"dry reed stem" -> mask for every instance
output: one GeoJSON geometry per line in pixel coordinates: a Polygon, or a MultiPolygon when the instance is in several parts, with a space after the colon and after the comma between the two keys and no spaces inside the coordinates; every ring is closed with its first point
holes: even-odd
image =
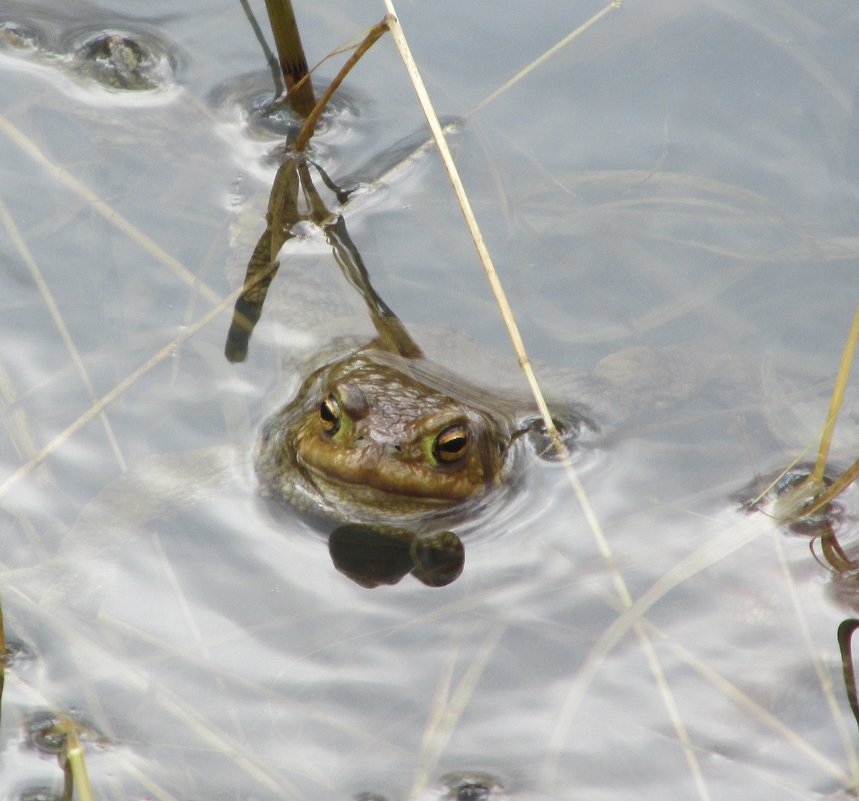
{"type": "Polygon", "coordinates": [[[857,306],[848,337],[843,350],[822,436],[820,443],[817,459],[810,480],[817,485],[822,482],[825,468],[835,427],[844,398],[847,383],[859,336],[859,306],[857,306]]]}
{"type": "Polygon", "coordinates": [[[308,74],[307,63],[292,5],[290,0],[265,0],[266,7],[278,54],[280,69],[287,92],[288,102],[297,115],[304,117],[308,116],[314,108],[315,100],[311,83],[305,80],[308,74]]]}
{"type": "Polygon", "coordinates": [[[65,736],[60,757],[61,764],[71,772],[74,788],[78,801],[93,801],[92,789],[89,778],[84,755],[76,730],[76,724],[69,720],[62,720],[59,726],[65,736]]]}
{"type": "Polygon", "coordinates": [[[423,110],[471,236],[474,243],[520,364],[533,394],[547,430],[550,434],[556,431],[549,409],[526,352],[523,341],[502,285],[496,271],[450,152],[440,123],[398,20],[391,0],[384,0],[389,13],[387,23],[423,110]]]}
{"type": "MultiPolygon", "coordinates": [[[[615,589],[624,606],[631,610],[633,602],[625,581],[615,565],[612,552],[594,510],[573,466],[569,452],[556,428],[527,354],[510,306],[488,250],[447,144],[439,121],[397,16],[392,0],[384,0],[388,11],[388,26],[423,110],[482,264],[489,283],[518,359],[539,409],[546,431],[562,461],[569,482],[583,511],[603,557],[609,565],[615,589]]],[[[658,687],[673,725],[700,798],[704,801],[710,798],[696,754],[671,692],[646,632],[639,621],[635,620],[632,626],[658,687]]],[[[554,784],[554,770],[544,771],[544,779],[549,788],[554,784]]],[[[556,767],[556,760],[550,767],[556,767]]]]}
{"type": "MultiPolygon", "coordinates": [[[[309,81],[311,77],[324,63],[338,55],[351,51],[360,46],[361,42],[351,44],[359,36],[353,36],[346,43],[330,51],[312,67],[309,69],[307,74],[299,81],[295,85],[290,91],[294,91],[299,88],[307,81],[309,81]]],[[[276,99],[271,105],[271,109],[274,110],[281,108],[289,103],[289,97],[285,95],[276,99]]],[[[366,34],[361,37],[362,42],[366,38],[366,34]]]]}
{"type": "MultiPolygon", "coordinates": [[[[812,473],[800,484],[780,497],[777,502],[775,516],[779,520],[786,521],[810,517],[825,507],[842,493],[859,475],[859,458],[828,486],[824,485],[823,479],[834,431],[843,402],[850,371],[859,339],[859,305],[857,307],[842,354],[818,450],[818,454],[812,473]]],[[[777,479],[762,493],[760,498],[776,483],[777,479]]],[[[790,470],[788,466],[781,475],[790,470]]]]}

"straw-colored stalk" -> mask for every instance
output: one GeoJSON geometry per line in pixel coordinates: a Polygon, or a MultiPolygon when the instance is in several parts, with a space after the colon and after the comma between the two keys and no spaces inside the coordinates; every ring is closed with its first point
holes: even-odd
{"type": "Polygon", "coordinates": [[[92,801],[93,797],[83,750],[79,740],[74,722],[67,720],[60,721],[59,727],[64,736],[63,748],[59,756],[60,763],[65,771],[71,774],[73,786],[78,801],[92,801]]]}
{"type": "MultiPolygon", "coordinates": [[[[439,120],[401,26],[392,0],[384,0],[388,11],[387,24],[424,113],[473,241],[519,362],[533,395],[547,433],[564,466],[567,477],[586,518],[601,553],[611,567],[614,588],[624,607],[632,609],[633,600],[623,576],[615,567],[613,554],[595,512],[572,464],[570,454],[556,427],[528,356],[516,322],[448,146],[439,120]]],[[[640,620],[635,620],[632,627],[656,683],[686,760],[700,799],[707,801],[710,797],[695,750],[651,641],[640,620]]],[[[554,782],[556,760],[551,758],[545,766],[543,782],[549,788],[554,782]]]]}
{"type": "Polygon", "coordinates": [[[843,403],[850,371],[859,338],[859,305],[857,307],[849,333],[842,354],[818,450],[817,460],[811,473],[806,480],[780,498],[776,506],[775,514],[778,519],[787,521],[811,516],[824,508],[859,477],[859,458],[827,487],[824,483],[824,474],[838,417],[843,403]]]}

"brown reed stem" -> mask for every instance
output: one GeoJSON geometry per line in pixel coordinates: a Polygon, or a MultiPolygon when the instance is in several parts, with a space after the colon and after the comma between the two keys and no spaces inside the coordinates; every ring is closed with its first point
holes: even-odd
{"type": "Polygon", "coordinates": [[[308,75],[308,68],[295,16],[292,7],[291,0],[266,0],[266,6],[275,42],[284,83],[287,90],[287,99],[294,112],[302,117],[307,117],[313,110],[316,104],[311,82],[303,79],[308,75]]]}

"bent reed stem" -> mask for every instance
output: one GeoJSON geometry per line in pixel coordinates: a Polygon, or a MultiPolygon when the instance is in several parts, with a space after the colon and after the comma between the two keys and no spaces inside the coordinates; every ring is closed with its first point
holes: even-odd
{"type": "Polygon", "coordinates": [[[331,98],[348,74],[361,58],[388,29],[387,20],[383,20],[371,28],[365,37],[342,67],[324,94],[309,113],[298,135],[292,145],[292,150],[296,152],[302,152],[313,133],[316,122],[331,98]]]}

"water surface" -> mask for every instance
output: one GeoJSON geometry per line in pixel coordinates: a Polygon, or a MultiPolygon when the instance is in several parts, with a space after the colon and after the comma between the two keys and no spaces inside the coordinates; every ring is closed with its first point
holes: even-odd
{"type": "MultiPolygon", "coordinates": [[[[55,761],[28,744],[28,720],[68,712],[92,728],[86,759],[98,797],[429,798],[846,798],[857,783],[856,728],[845,697],[835,630],[857,596],[810,557],[807,540],[739,510],[735,496],[758,475],[784,466],[814,438],[857,298],[857,13],[847,1],[816,8],[776,1],[756,8],[718,2],[629,4],[607,16],[488,105],[474,109],[506,80],[601,8],[544,2],[490,15],[474,7],[403,4],[401,19],[440,113],[464,120],[453,137],[456,158],[528,344],[549,386],[562,369],[585,370],[624,346],[679,344],[734,356],[745,379],[715,375],[707,389],[606,431],[577,460],[578,471],[613,556],[607,560],[560,469],[538,464],[508,514],[466,543],[466,571],[447,588],[430,590],[408,575],[395,586],[366,590],[333,569],[324,538],[293,518],[272,515],[258,502],[246,460],[261,420],[296,384],[290,353],[329,334],[330,311],[302,308],[300,286],[312,276],[353,319],[340,334],[371,331],[324,246],[312,238],[290,250],[245,364],[229,365],[222,356],[228,311],[173,348],[97,417],[54,446],[42,465],[3,490],[3,561],[11,570],[3,597],[8,634],[27,649],[7,675],[3,704],[0,786],[10,798],[63,783],[55,761]],[[64,550],[64,583],[43,568],[80,517],[64,550]],[[199,449],[227,445],[227,482],[199,449]],[[127,493],[96,497],[128,468],[127,493]],[[623,617],[620,585],[643,606],[623,617]],[[173,472],[151,458],[173,453],[173,472]]],[[[275,172],[277,136],[249,128],[224,98],[266,79],[260,51],[237,3],[122,3],[10,4],[9,19],[31,22],[52,48],[88,24],[157,35],[173,57],[173,79],[163,90],[134,96],[103,89],[71,74],[64,59],[0,50],[0,139],[2,476],[9,476],[240,284],[245,249],[262,228],[242,228],[275,172]],[[57,320],[81,356],[77,368],[57,320]]],[[[345,215],[378,290],[430,351],[467,375],[474,365],[437,330],[451,327],[503,354],[507,341],[439,163],[431,155],[364,195],[345,215]]],[[[342,103],[314,144],[317,158],[335,179],[379,163],[424,124],[392,45],[383,39],[347,82],[342,103]]],[[[367,1],[299,9],[305,46],[314,60],[384,16],[383,6],[367,1]]],[[[855,420],[848,415],[838,432],[835,460],[855,459],[855,420]]],[[[855,517],[855,498],[846,497],[844,532],[855,517]]]]}

